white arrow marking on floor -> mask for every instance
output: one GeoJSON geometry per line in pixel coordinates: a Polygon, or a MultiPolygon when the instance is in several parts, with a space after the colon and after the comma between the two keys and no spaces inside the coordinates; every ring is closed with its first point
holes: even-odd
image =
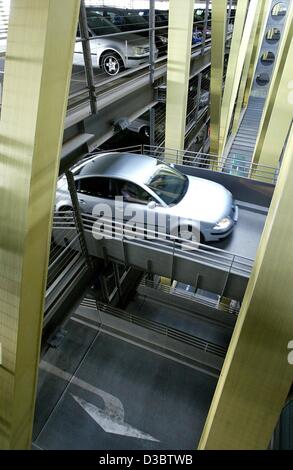
{"type": "Polygon", "coordinates": [[[103,410],[81,398],[72,394],[71,394],[74,399],[83,409],[106,433],[111,433],[151,441],[160,442],[154,438],[150,435],[142,432],[128,424],[124,422],[124,417],[116,415],[116,418],[112,417],[108,409],[103,410]]]}
{"type": "Polygon", "coordinates": [[[76,377],[65,371],[42,360],[40,364],[40,368],[60,378],[78,386],[83,389],[100,397],[104,403],[104,410],[103,410],[88,402],[74,395],[71,395],[77,403],[94,419],[96,423],[100,425],[105,432],[127,436],[157,442],[161,442],[148,434],[146,434],[134,428],[130,425],[124,422],[124,416],[125,416],[123,404],[118,398],[76,377]]]}

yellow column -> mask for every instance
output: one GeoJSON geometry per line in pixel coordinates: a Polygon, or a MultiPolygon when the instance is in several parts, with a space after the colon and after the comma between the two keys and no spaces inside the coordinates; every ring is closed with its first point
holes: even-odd
{"type": "Polygon", "coordinates": [[[192,38],[194,7],[194,0],[184,0],[184,7],[181,0],[170,0],[169,5],[169,39],[168,54],[167,77],[167,92],[165,144],[166,148],[180,150],[184,150],[186,123],[187,104],[189,84],[190,66],[192,38]]]}
{"type": "Polygon", "coordinates": [[[235,73],[236,73],[240,47],[246,18],[248,5],[248,0],[238,1],[237,5],[235,21],[229,57],[223,99],[221,114],[220,127],[220,142],[219,149],[221,154],[223,149],[224,143],[224,137],[226,133],[226,128],[228,124],[227,120],[228,118],[229,109],[232,97],[233,88],[235,73]]]}
{"type": "MultiPolygon", "coordinates": [[[[220,140],[220,156],[223,153],[226,143],[236,100],[246,55],[251,39],[251,34],[253,29],[254,19],[257,13],[257,9],[259,4],[259,0],[251,0],[249,6],[242,37],[240,39],[240,45],[234,47],[231,52],[234,54],[228,59],[233,63],[230,68],[228,64],[228,73],[225,86],[221,119],[220,140]]],[[[243,2],[241,7],[238,3],[238,8],[242,9],[245,5],[243,2]]],[[[241,16],[245,14],[240,9],[241,16]]],[[[241,24],[243,28],[243,24],[241,20],[241,24]]]]}
{"type": "Polygon", "coordinates": [[[223,79],[226,38],[227,6],[227,0],[218,0],[213,2],[212,3],[212,38],[211,61],[211,87],[210,128],[210,152],[215,155],[219,155],[220,131],[221,112],[222,102],[223,79]]]}
{"type": "Polygon", "coordinates": [[[293,380],[293,367],[289,362],[289,343],[293,338],[293,298],[291,294],[293,282],[293,249],[292,245],[293,215],[292,205],[293,195],[293,128],[288,140],[283,163],[254,265],[242,306],[218,383],[198,449],[267,449],[269,442],[293,380]]]}
{"type": "Polygon", "coordinates": [[[256,39],[254,43],[250,65],[249,67],[247,81],[245,89],[244,98],[244,106],[247,106],[250,96],[252,86],[259,57],[263,39],[267,22],[268,15],[270,12],[272,4],[271,0],[262,0],[263,6],[262,4],[262,9],[260,15],[260,22],[256,34],[256,39]]]}
{"type": "Polygon", "coordinates": [[[234,116],[232,133],[235,135],[238,129],[241,113],[243,105],[247,106],[253,80],[258,59],[267,19],[267,14],[271,4],[271,0],[260,0],[258,4],[257,10],[254,18],[254,22],[243,68],[242,75],[238,92],[237,101],[234,116]]]}
{"type": "MultiPolygon", "coordinates": [[[[291,4],[283,37],[271,82],[268,95],[266,101],[262,119],[253,157],[253,163],[258,163],[262,165],[276,167],[278,166],[283,147],[285,143],[293,117],[293,87],[292,74],[293,52],[293,5],[291,4]]],[[[257,174],[259,179],[260,173],[257,174]]]]}
{"type": "Polygon", "coordinates": [[[0,233],[0,340],[2,348],[2,362],[0,366],[0,449],[30,449],[34,410],[45,291],[53,205],[68,94],[80,0],[12,0],[0,126],[0,192],[1,196],[0,215],[1,224],[0,233]]]}

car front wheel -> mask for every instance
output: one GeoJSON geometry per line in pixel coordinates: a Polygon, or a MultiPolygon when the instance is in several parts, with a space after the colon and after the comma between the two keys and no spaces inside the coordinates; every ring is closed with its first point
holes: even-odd
{"type": "Polygon", "coordinates": [[[118,54],[114,53],[105,53],[102,57],[101,63],[102,67],[102,69],[106,74],[110,76],[114,76],[121,72],[123,69],[123,62],[121,58],[118,54]]]}

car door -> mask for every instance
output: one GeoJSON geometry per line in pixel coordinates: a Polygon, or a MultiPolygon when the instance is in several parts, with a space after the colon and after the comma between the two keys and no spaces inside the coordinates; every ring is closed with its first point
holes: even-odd
{"type": "Polygon", "coordinates": [[[103,204],[109,205],[111,209],[112,205],[110,187],[110,179],[105,177],[84,176],[76,180],[77,193],[81,212],[90,214],[92,215],[94,209],[98,204],[102,205],[103,204]]]}
{"type": "Polygon", "coordinates": [[[118,196],[121,202],[116,203],[116,216],[127,225],[130,230],[130,227],[138,227],[139,231],[142,235],[147,229],[150,231],[155,231],[157,223],[157,207],[154,203],[151,207],[150,204],[151,202],[155,203],[156,202],[152,195],[139,185],[129,181],[121,179],[113,179],[113,189],[117,198],[118,196]]]}

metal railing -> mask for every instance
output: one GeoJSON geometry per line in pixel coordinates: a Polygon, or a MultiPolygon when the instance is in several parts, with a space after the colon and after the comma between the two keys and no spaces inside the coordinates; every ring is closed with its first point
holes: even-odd
{"type": "MultiPolygon", "coordinates": [[[[102,217],[102,232],[94,222],[101,221],[100,218],[83,212],[82,217],[83,226],[85,231],[92,234],[95,239],[118,240],[123,245],[135,245],[169,254],[172,258],[177,257],[216,268],[230,274],[237,274],[241,276],[249,277],[255,260],[208,245],[202,244],[196,241],[184,239],[180,237],[147,228],[143,225],[136,224],[135,231],[126,223],[102,217]]],[[[71,230],[75,231],[74,219],[67,216],[67,213],[61,213],[59,212],[54,214],[54,220],[53,229],[61,230],[61,238],[63,241],[63,232],[66,233],[71,230]]]]}
{"type": "Polygon", "coordinates": [[[92,299],[86,298],[81,302],[81,307],[93,309],[98,309],[99,313],[104,313],[110,315],[138,326],[162,335],[185,344],[201,351],[215,355],[219,357],[224,358],[226,354],[226,349],[219,345],[210,341],[207,341],[201,338],[182,331],[158,322],[135,315],[128,312],[99,302],[97,303],[92,299]]]}
{"type": "Polygon", "coordinates": [[[272,167],[258,164],[242,160],[240,157],[235,156],[222,158],[218,158],[216,155],[197,152],[183,151],[162,147],[143,145],[143,154],[151,156],[157,158],[157,159],[170,164],[181,165],[219,172],[226,174],[234,174],[248,178],[264,181],[268,183],[275,184],[279,174],[279,168],[272,167]],[[231,168],[227,168],[227,163],[231,163],[231,168]]]}
{"type": "Polygon", "coordinates": [[[195,302],[210,308],[235,316],[239,314],[240,307],[238,303],[232,300],[230,306],[225,303],[221,302],[220,296],[218,296],[218,300],[210,299],[201,295],[197,294],[197,292],[192,292],[184,291],[176,287],[170,286],[149,279],[146,274],[141,281],[139,287],[147,287],[164,293],[169,295],[195,302]]]}

